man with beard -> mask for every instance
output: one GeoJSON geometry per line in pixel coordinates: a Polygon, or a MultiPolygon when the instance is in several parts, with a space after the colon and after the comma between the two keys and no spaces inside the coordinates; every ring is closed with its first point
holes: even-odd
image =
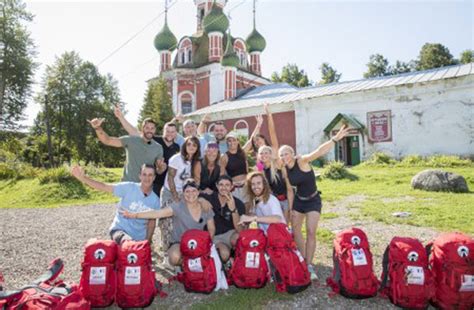
{"type": "Polygon", "coordinates": [[[215,191],[211,194],[201,194],[212,206],[214,212],[215,234],[213,240],[219,252],[221,258],[223,262],[226,262],[229,258],[231,250],[234,247],[239,234],[243,227],[238,225],[240,218],[245,212],[245,207],[242,201],[235,197],[231,193],[233,185],[232,178],[226,175],[221,175],[216,182],[218,192],[215,191]]]}
{"type": "MultiPolygon", "coordinates": [[[[139,182],[123,182],[115,184],[108,184],[94,180],[84,174],[84,170],[78,166],[74,166],[71,170],[72,175],[81,182],[97,190],[110,193],[120,198],[112,225],[110,227],[110,236],[118,245],[127,240],[134,240],[136,241],[147,240],[151,243],[155,226],[149,226],[150,220],[134,219],[129,219],[122,216],[118,210],[126,210],[135,212],[160,209],[160,204],[159,199],[154,193],[152,189],[153,181],[156,174],[154,165],[142,165],[138,176],[139,182]]],[[[157,220],[151,220],[152,223],[157,220]]]]}
{"type": "MultiPolygon", "coordinates": [[[[162,173],[157,175],[155,179],[153,187],[153,191],[159,196],[164,183],[165,178],[168,168],[167,166],[170,158],[174,155],[179,152],[180,146],[175,141],[177,137],[177,128],[176,124],[172,122],[169,122],[164,125],[163,132],[163,136],[153,136],[153,140],[157,142],[163,149],[163,156],[164,164],[166,164],[162,173]]],[[[115,115],[120,122],[124,129],[132,136],[140,136],[140,132],[126,120],[120,108],[116,105],[114,112],[115,115]]]]}
{"type": "MultiPolygon", "coordinates": [[[[190,119],[188,119],[183,122],[183,132],[184,136],[178,134],[176,139],[176,143],[181,147],[184,143],[185,142],[185,138],[191,136],[195,136],[199,139],[200,145],[200,150],[201,152],[200,157],[203,158],[204,156],[205,147],[206,147],[208,141],[202,137],[197,136],[197,127],[194,121],[190,119]]],[[[179,122],[183,121],[185,119],[180,115],[178,115],[173,119],[179,122]]]]}
{"type": "Polygon", "coordinates": [[[270,223],[286,223],[280,204],[277,198],[271,194],[271,190],[268,181],[262,172],[255,171],[248,174],[246,181],[245,188],[252,204],[250,212],[251,215],[241,215],[239,224],[248,224],[253,222],[257,223],[259,228],[263,230],[266,233],[270,223]]]}
{"type": "Polygon", "coordinates": [[[142,164],[155,165],[157,174],[161,174],[166,170],[166,165],[163,160],[163,147],[155,141],[153,139],[156,129],[156,124],[152,119],[148,118],[142,122],[142,129],[139,136],[130,135],[119,137],[111,137],[102,129],[103,118],[96,118],[87,122],[89,122],[96,133],[99,140],[105,145],[120,148],[125,148],[126,154],[126,159],[122,181],[136,182],[140,182],[139,177],[142,164]]]}
{"type": "Polygon", "coordinates": [[[207,127],[207,123],[211,122],[208,114],[205,114],[200,123],[197,130],[198,134],[204,138],[208,142],[214,143],[218,143],[220,152],[221,154],[225,154],[228,150],[228,146],[226,141],[227,129],[222,121],[217,121],[213,123],[212,133],[206,133],[207,127]]]}

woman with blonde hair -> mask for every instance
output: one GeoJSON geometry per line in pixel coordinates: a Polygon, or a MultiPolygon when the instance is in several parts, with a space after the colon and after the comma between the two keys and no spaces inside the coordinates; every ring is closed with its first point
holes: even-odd
{"type": "Polygon", "coordinates": [[[281,161],[277,159],[272,147],[268,146],[263,146],[259,148],[257,157],[263,166],[263,172],[269,184],[272,194],[277,198],[284,213],[285,218],[287,222],[290,220],[290,212],[292,209],[294,194],[290,183],[287,176],[287,172],[281,161]]]}
{"type": "Polygon", "coordinates": [[[279,150],[279,156],[286,167],[289,182],[296,190],[293,204],[292,219],[292,226],[295,240],[300,251],[304,256],[313,280],[318,279],[312,262],[314,256],[316,245],[316,233],[322,207],[320,193],[317,189],[315,176],[311,164],[312,161],[327,154],[330,150],[334,148],[335,143],[348,135],[349,130],[345,124],[335,136],[315,149],[313,152],[296,157],[294,149],[287,145],[283,145],[279,150]],[[304,240],[302,230],[303,221],[306,221],[306,240],[304,240]]]}

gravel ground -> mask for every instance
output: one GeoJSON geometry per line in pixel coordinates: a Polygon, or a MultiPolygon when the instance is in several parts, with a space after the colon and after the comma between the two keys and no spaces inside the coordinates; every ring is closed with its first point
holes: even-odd
{"type": "MultiPolygon", "coordinates": [[[[42,273],[53,258],[61,257],[66,265],[62,277],[68,281],[78,282],[80,277],[80,264],[83,246],[89,238],[108,238],[108,228],[114,216],[114,205],[94,205],[92,206],[75,206],[51,209],[0,209],[0,270],[4,275],[7,289],[12,289],[26,284],[42,273]]],[[[347,215],[358,210],[353,206],[363,201],[365,196],[351,196],[341,201],[325,206],[324,211],[337,213],[340,217],[323,221],[320,226],[336,232],[353,225],[364,228],[369,237],[374,257],[376,274],[380,276],[381,270],[382,253],[393,236],[415,236],[423,241],[431,240],[437,233],[432,229],[403,225],[388,225],[368,220],[353,220],[347,215]]],[[[379,297],[366,300],[349,300],[339,296],[329,296],[330,290],[324,285],[326,277],[330,275],[332,266],[331,245],[322,243],[318,245],[316,259],[320,283],[316,282],[309,289],[290,300],[270,302],[265,308],[274,309],[316,308],[321,309],[386,309],[392,307],[388,301],[379,297]]],[[[211,297],[204,295],[186,293],[180,284],[176,283],[170,286],[165,286],[165,290],[169,292],[169,296],[164,299],[156,298],[153,307],[181,309],[211,297]]],[[[162,281],[171,274],[165,269],[158,268],[158,278],[162,281]]]]}

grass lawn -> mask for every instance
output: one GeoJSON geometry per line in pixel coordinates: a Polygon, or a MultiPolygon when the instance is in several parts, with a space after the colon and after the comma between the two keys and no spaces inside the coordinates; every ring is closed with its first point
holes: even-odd
{"type": "MultiPolygon", "coordinates": [[[[325,179],[318,182],[318,186],[322,193],[323,201],[337,201],[351,195],[366,195],[366,200],[353,206],[360,208],[360,216],[368,216],[378,221],[389,223],[403,223],[411,225],[432,227],[438,230],[445,231],[457,230],[474,234],[474,166],[471,166],[441,169],[463,175],[467,181],[470,192],[461,194],[456,193],[428,192],[411,189],[410,185],[411,177],[428,167],[371,167],[358,166],[350,169],[350,172],[358,177],[357,181],[343,180],[333,180],[325,179]],[[395,218],[391,214],[399,211],[406,211],[412,214],[407,218],[395,218]]],[[[323,209],[323,213],[331,213],[330,208],[323,209]]]]}
{"type": "MultiPolygon", "coordinates": [[[[38,179],[24,179],[22,180],[4,180],[0,181],[0,208],[47,208],[71,205],[78,205],[96,203],[112,203],[119,200],[113,195],[93,190],[77,181],[68,180],[64,182],[60,183],[53,182],[41,185],[38,179]]],[[[120,181],[123,169],[119,168],[105,169],[107,173],[108,177],[104,179],[100,177],[96,178],[102,181],[111,183],[120,181]]]]}

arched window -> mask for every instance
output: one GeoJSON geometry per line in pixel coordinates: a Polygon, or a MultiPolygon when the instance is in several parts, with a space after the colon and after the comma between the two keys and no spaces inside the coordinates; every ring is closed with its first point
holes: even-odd
{"type": "Polygon", "coordinates": [[[234,43],[234,49],[236,52],[240,60],[240,66],[243,67],[247,67],[247,56],[245,44],[242,39],[238,38],[237,38],[234,43]]]}
{"type": "Polygon", "coordinates": [[[179,97],[180,105],[180,109],[182,114],[185,114],[190,113],[194,111],[194,97],[192,93],[188,91],[184,91],[186,92],[181,93],[179,97]]]}
{"type": "Polygon", "coordinates": [[[234,131],[238,133],[239,135],[244,136],[248,138],[249,136],[249,126],[247,121],[241,119],[234,124],[234,131]]]}
{"type": "Polygon", "coordinates": [[[185,38],[180,42],[178,51],[179,57],[179,64],[182,65],[192,62],[192,43],[190,39],[189,38],[185,38]]]}

